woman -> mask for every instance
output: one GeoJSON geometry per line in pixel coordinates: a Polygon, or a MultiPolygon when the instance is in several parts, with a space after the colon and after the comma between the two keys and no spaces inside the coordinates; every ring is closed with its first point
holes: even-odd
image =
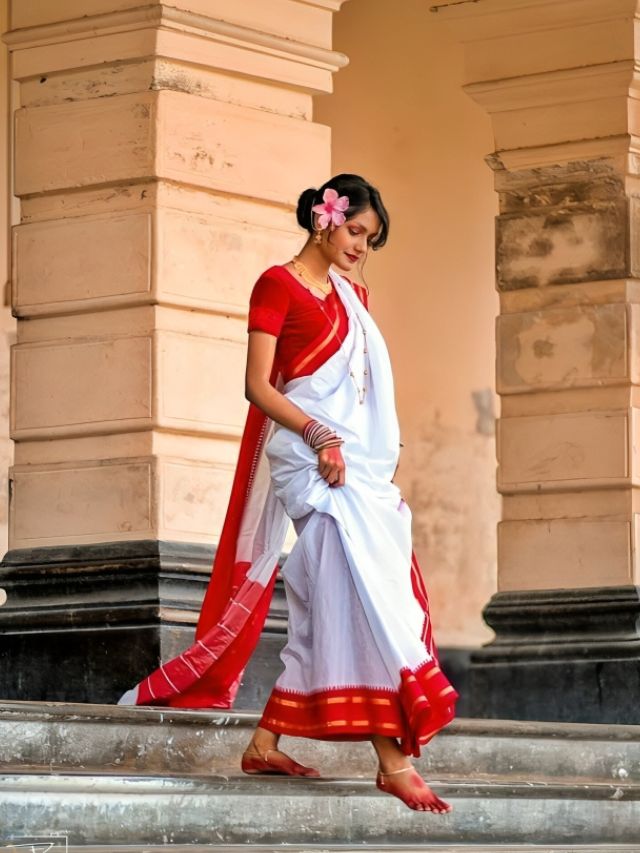
{"type": "Polygon", "coordinates": [[[377,190],[360,176],[343,174],[301,194],[296,219],[310,234],[298,256],[284,265],[271,267],[256,282],[250,300],[245,394],[250,403],[228,510],[193,646],[161,667],[120,699],[121,704],[156,704],[178,707],[231,707],[247,661],[259,638],[269,606],[279,558],[290,518],[299,536],[282,570],[289,611],[288,642],[281,655],[285,665],[241,762],[244,773],[319,776],[318,771],[299,764],[278,749],[280,734],[339,740],[371,740],[379,760],[376,785],[416,810],[443,813],[451,810],[423,781],[408,759],[453,717],[457,694],[439,668],[431,633],[427,596],[411,543],[411,512],[392,481],[398,464],[399,435],[392,376],[386,346],[367,309],[367,290],[336,273],[334,267],[348,272],[362,263],[369,249],[382,248],[388,236],[389,218],[377,190]]]}

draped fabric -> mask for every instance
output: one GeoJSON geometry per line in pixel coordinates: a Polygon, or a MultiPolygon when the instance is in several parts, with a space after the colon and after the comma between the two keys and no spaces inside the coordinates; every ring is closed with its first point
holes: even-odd
{"type": "MultiPolygon", "coordinates": [[[[331,489],[317,471],[317,457],[298,435],[273,422],[252,405],[248,412],[228,510],[193,645],[161,666],[120,699],[120,704],[165,705],[176,707],[231,707],[245,666],[259,638],[267,614],[289,517],[301,533],[284,565],[283,574],[292,586],[323,562],[312,550],[326,540],[330,566],[344,565],[339,577],[351,597],[369,649],[352,650],[355,670],[361,657],[371,657],[368,683],[344,684],[344,678],[335,679],[330,660],[321,687],[306,684],[304,673],[296,675],[294,665],[286,666],[265,708],[263,724],[274,731],[326,738],[360,738],[377,732],[399,737],[405,752],[419,754],[420,747],[453,717],[457,695],[440,669],[431,629],[427,593],[411,544],[411,512],[392,479],[398,461],[399,433],[389,355],[379,330],[348,282],[331,271],[334,288],[348,316],[348,332],[339,345],[311,374],[294,376],[281,387],[282,393],[312,417],[332,428],[342,437],[347,476],[346,486],[331,489]],[[364,377],[367,387],[363,405],[357,393],[364,377]]],[[[297,655],[290,646],[289,660],[297,655]]]]}
{"type": "Polygon", "coordinates": [[[457,694],[438,665],[425,587],[412,546],[410,509],[392,480],[399,456],[399,429],[394,400],[394,387],[388,352],[378,328],[348,283],[332,272],[332,281],[349,314],[349,331],[339,350],[312,374],[291,379],[284,385],[283,394],[303,411],[336,431],[344,439],[342,450],[346,465],[346,485],[331,489],[317,471],[317,457],[298,435],[276,424],[265,451],[270,463],[271,485],[300,534],[282,570],[290,606],[289,642],[282,655],[285,667],[266,706],[260,725],[277,732],[323,738],[355,739],[381,733],[400,738],[404,752],[419,755],[420,747],[453,718],[457,694]]]}

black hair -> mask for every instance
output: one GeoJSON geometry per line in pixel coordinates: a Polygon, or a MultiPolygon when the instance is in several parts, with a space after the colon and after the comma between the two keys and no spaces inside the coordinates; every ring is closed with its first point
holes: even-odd
{"type": "Polygon", "coordinates": [[[371,249],[376,250],[384,246],[387,240],[389,229],[389,215],[382,201],[379,191],[362,177],[358,175],[342,173],[329,179],[318,189],[309,188],[303,191],[298,200],[296,215],[298,224],[313,235],[313,223],[312,206],[322,203],[324,191],[328,188],[334,189],[339,196],[346,195],[349,199],[350,204],[344,215],[348,220],[370,207],[375,211],[379,218],[381,224],[378,233],[371,238],[371,249]]]}

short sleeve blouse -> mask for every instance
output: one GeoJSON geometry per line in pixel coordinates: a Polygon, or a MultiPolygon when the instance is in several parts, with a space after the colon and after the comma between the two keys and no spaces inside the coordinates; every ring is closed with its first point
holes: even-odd
{"type": "Polygon", "coordinates": [[[256,330],[264,331],[278,337],[284,324],[291,302],[289,289],[285,280],[277,274],[270,274],[270,269],[258,279],[251,294],[250,301],[248,327],[248,332],[256,330]]]}

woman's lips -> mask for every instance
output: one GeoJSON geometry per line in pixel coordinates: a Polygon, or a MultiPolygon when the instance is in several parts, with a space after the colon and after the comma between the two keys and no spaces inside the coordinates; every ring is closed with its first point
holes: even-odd
{"type": "Polygon", "coordinates": [[[358,257],[345,252],[346,257],[353,263],[355,263],[358,259],[358,257]]]}

